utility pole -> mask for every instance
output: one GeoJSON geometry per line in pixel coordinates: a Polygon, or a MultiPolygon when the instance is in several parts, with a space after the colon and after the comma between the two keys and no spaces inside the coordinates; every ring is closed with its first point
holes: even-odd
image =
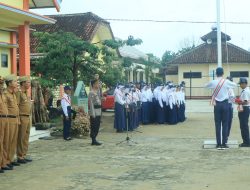
{"type": "Polygon", "coordinates": [[[220,0],[216,0],[217,2],[217,51],[218,57],[217,55],[218,61],[217,59],[218,67],[222,67],[222,53],[221,38],[221,25],[220,21],[221,23],[220,18],[220,0]]]}

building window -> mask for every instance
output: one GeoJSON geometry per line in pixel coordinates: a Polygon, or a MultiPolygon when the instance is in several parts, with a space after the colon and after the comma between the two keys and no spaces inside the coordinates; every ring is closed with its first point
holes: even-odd
{"type": "Polygon", "coordinates": [[[247,71],[232,71],[234,72],[230,72],[230,76],[234,78],[245,77],[249,77],[249,72],[247,71]]]}
{"type": "Polygon", "coordinates": [[[4,67],[8,67],[8,55],[6,54],[1,54],[1,66],[4,67]]]}
{"type": "Polygon", "coordinates": [[[183,78],[202,78],[202,72],[184,72],[183,74],[183,78]]]}

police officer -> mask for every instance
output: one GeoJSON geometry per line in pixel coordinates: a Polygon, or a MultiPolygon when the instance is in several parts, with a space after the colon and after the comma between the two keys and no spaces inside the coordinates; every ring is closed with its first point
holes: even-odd
{"type": "Polygon", "coordinates": [[[228,89],[230,88],[234,88],[237,86],[236,83],[234,83],[228,80],[223,78],[224,72],[223,68],[219,67],[216,70],[216,74],[217,78],[214,80],[205,85],[205,87],[210,89],[214,89],[214,92],[212,96],[212,102],[214,106],[214,116],[216,132],[216,137],[217,143],[216,148],[220,150],[223,149],[228,148],[227,144],[226,146],[228,135],[228,126],[229,116],[228,111],[229,109],[229,105],[228,101],[229,97],[228,89]]]}
{"type": "Polygon", "coordinates": [[[99,86],[99,81],[97,80],[92,80],[91,83],[92,88],[90,92],[89,93],[89,113],[90,117],[91,131],[90,136],[92,140],[92,144],[90,145],[95,145],[97,146],[102,145],[96,139],[97,136],[99,131],[101,118],[101,99],[99,95],[98,96],[99,86]]]}
{"type": "Polygon", "coordinates": [[[70,136],[71,120],[72,113],[71,104],[71,96],[70,98],[71,92],[71,87],[69,86],[65,86],[64,89],[64,94],[61,100],[61,104],[63,112],[63,136],[64,140],[68,141],[73,139],[70,136]]]}
{"type": "Polygon", "coordinates": [[[5,81],[7,88],[5,92],[5,94],[7,101],[8,111],[9,131],[9,138],[8,157],[8,164],[10,164],[13,166],[19,166],[20,164],[14,161],[14,157],[16,153],[17,145],[18,132],[19,116],[19,109],[17,103],[16,95],[17,89],[17,79],[16,75],[10,75],[6,77],[5,76],[5,81]]]}
{"type": "Polygon", "coordinates": [[[19,106],[19,115],[20,123],[18,132],[17,151],[17,162],[22,164],[33,161],[31,159],[26,157],[28,151],[29,139],[31,123],[30,115],[31,113],[31,101],[29,96],[28,95],[28,89],[30,89],[30,77],[28,76],[23,76],[19,78],[20,86],[20,90],[16,93],[18,106],[19,106]]]}
{"type": "Polygon", "coordinates": [[[10,170],[13,168],[9,168],[7,165],[7,160],[8,142],[8,138],[7,138],[9,134],[8,133],[8,117],[7,119],[8,112],[6,99],[3,93],[4,89],[4,80],[2,76],[0,76],[0,173],[4,173],[4,170],[10,170]]]}
{"type": "Polygon", "coordinates": [[[240,102],[238,102],[238,104],[243,106],[243,110],[239,111],[238,115],[240,123],[241,134],[243,141],[244,142],[239,145],[241,147],[250,147],[249,134],[249,124],[248,126],[249,117],[250,95],[250,91],[248,86],[247,88],[247,83],[248,83],[246,78],[240,78],[239,84],[242,89],[242,91],[240,97],[240,102]]]}

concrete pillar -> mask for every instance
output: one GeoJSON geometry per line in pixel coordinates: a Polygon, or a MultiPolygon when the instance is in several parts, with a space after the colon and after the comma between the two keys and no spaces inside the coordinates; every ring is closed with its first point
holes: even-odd
{"type": "Polygon", "coordinates": [[[133,69],[131,69],[130,72],[130,78],[129,82],[133,82],[133,69]]]}
{"type": "Polygon", "coordinates": [[[146,78],[145,71],[143,71],[143,81],[146,82],[146,78]]]}
{"type": "Polygon", "coordinates": [[[137,77],[136,81],[139,82],[140,82],[140,72],[139,71],[135,71],[137,72],[137,77]]]}
{"type": "Polygon", "coordinates": [[[24,25],[20,26],[19,27],[19,75],[21,76],[26,75],[30,75],[30,30],[29,23],[26,22],[24,25]]]}
{"type": "MultiPolygon", "coordinates": [[[[11,73],[13,74],[17,74],[17,48],[11,48],[10,50],[11,66],[11,73]]],[[[11,44],[16,44],[17,42],[16,32],[11,32],[10,36],[10,40],[11,44]]]]}

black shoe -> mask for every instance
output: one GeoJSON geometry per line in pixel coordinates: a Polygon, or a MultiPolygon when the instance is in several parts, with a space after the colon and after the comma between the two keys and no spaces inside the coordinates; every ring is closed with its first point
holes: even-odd
{"type": "Polygon", "coordinates": [[[99,146],[103,144],[98,142],[99,141],[94,141],[94,143],[93,141],[91,145],[94,145],[99,146]]]}
{"type": "Polygon", "coordinates": [[[32,162],[33,160],[29,158],[28,158],[23,159],[27,162],[32,162]]]}
{"type": "Polygon", "coordinates": [[[20,166],[20,164],[16,162],[11,162],[11,165],[14,166],[20,166]]]}
{"type": "Polygon", "coordinates": [[[17,163],[23,164],[26,164],[27,163],[25,159],[19,159],[18,158],[17,163]]]}
{"type": "Polygon", "coordinates": [[[228,149],[229,149],[229,146],[225,144],[224,143],[221,147],[223,150],[228,149]]]}
{"type": "Polygon", "coordinates": [[[250,145],[248,144],[242,143],[238,146],[241,147],[250,147],[250,145]]]}
{"type": "Polygon", "coordinates": [[[2,169],[0,169],[0,173],[4,173],[4,170],[2,169]]]}
{"type": "Polygon", "coordinates": [[[222,150],[222,146],[218,144],[216,146],[217,151],[218,150],[222,150]]]}
{"type": "Polygon", "coordinates": [[[7,164],[7,167],[11,168],[12,169],[13,169],[13,165],[9,164],[7,164]]]}
{"type": "Polygon", "coordinates": [[[70,137],[66,138],[63,140],[69,141],[73,139],[70,137]]]}
{"type": "Polygon", "coordinates": [[[2,170],[13,170],[13,167],[11,167],[5,166],[7,167],[2,167],[2,170]]]}

